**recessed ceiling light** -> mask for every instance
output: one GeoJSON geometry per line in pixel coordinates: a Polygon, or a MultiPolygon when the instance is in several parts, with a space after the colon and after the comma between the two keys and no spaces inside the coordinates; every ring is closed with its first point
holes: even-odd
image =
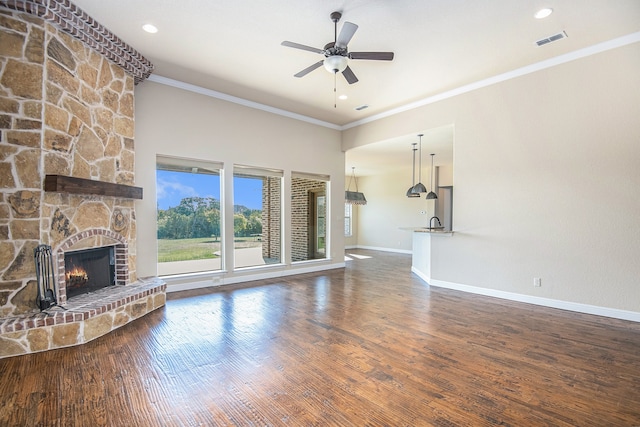
{"type": "Polygon", "coordinates": [[[542,19],[547,17],[552,14],[553,10],[554,9],[548,8],[543,8],[536,12],[534,16],[537,19],[542,19]]]}
{"type": "Polygon", "coordinates": [[[345,94],[341,95],[340,94],[339,99],[344,100],[346,100],[348,98],[347,95],[343,95],[345,94]]]}
{"type": "Polygon", "coordinates": [[[146,24],[142,26],[142,29],[147,32],[153,34],[158,32],[158,28],[151,24],[146,24]]]}

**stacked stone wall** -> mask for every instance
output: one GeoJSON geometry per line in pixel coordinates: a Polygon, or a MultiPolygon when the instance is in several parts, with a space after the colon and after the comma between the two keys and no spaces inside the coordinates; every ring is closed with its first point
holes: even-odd
{"type": "Polygon", "coordinates": [[[0,318],[27,313],[35,309],[36,283],[33,249],[40,243],[48,244],[55,248],[71,235],[90,229],[107,229],[122,234],[129,243],[129,281],[136,281],[135,214],[133,200],[111,197],[44,192],[43,185],[45,174],[56,174],[129,185],[134,184],[134,78],[84,44],[39,18],[31,15],[0,8],[0,318]]]}

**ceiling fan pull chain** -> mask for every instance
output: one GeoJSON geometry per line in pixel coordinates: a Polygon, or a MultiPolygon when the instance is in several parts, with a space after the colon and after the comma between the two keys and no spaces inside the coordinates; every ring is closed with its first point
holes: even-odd
{"type": "Polygon", "coordinates": [[[337,108],[337,92],[336,88],[337,82],[337,72],[338,71],[334,72],[334,108],[337,108]]]}

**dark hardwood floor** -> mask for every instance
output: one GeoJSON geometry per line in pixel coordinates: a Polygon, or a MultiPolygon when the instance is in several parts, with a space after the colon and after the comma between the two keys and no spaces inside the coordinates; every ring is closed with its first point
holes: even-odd
{"type": "Polygon", "coordinates": [[[0,360],[0,426],[481,426],[640,426],[640,324],[550,309],[430,287],[409,272],[411,256],[360,250],[349,252],[370,258],[355,258],[343,269],[172,295],[165,307],[83,346],[0,360]]]}

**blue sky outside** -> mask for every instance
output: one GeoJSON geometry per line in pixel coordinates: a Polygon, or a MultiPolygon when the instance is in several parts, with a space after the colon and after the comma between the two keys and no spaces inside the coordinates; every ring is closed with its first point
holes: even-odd
{"type": "MultiPolygon", "coordinates": [[[[156,170],[157,202],[158,208],[164,210],[179,205],[182,199],[188,197],[212,197],[220,200],[220,177],[215,175],[196,174],[192,173],[156,170]]],[[[262,179],[234,177],[234,205],[242,205],[251,209],[262,209],[262,179]]]]}

